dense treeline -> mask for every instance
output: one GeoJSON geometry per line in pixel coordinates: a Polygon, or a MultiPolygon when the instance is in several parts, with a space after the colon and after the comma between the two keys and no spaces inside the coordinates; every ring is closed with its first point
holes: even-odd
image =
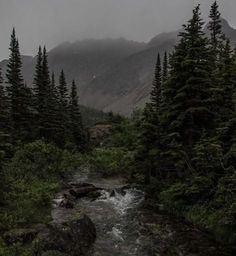
{"type": "Polygon", "coordinates": [[[0,112],[1,122],[0,131],[1,145],[2,149],[8,146],[8,151],[10,146],[14,146],[20,143],[26,143],[41,139],[46,142],[53,143],[61,148],[70,147],[74,147],[80,151],[84,151],[86,147],[86,133],[83,125],[79,107],[75,81],[73,81],[71,88],[71,93],[68,92],[68,87],[63,69],[60,75],[58,85],[55,81],[55,77],[53,73],[50,76],[46,48],[39,48],[34,76],[34,81],[32,86],[27,86],[23,79],[21,70],[22,66],[18,40],[14,28],[11,37],[9,62],[7,66],[6,79],[3,79],[3,75],[0,76],[0,103],[1,107],[0,112]]]}
{"type": "Polygon", "coordinates": [[[25,83],[22,74],[22,65],[18,39],[13,28],[10,45],[10,54],[6,74],[2,74],[0,69],[0,255],[32,255],[31,246],[26,247],[21,244],[5,244],[2,236],[6,231],[16,228],[34,227],[37,223],[46,223],[50,222],[52,198],[60,188],[63,180],[79,167],[80,158],[88,148],[88,136],[82,121],[75,80],[73,81],[70,92],[62,69],[58,82],[56,83],[54,73],[50,74],[46,49],[39,46],[33,84],[29,86],[25,83]]]}
{"type": "Polygon", "coordinates": [[[235,142],[236,120],[235,98],[236,92],[236,51],[231,48],[230,40],[221,32],[221,18],[216,1],[211,7],[209,24],[210,38],[207,38],[203,31],[203,23],[200,12],[200,5],[193,10],[193,16],[183,28],[179,35],[179,41],[174,50],[169,56],[165,54],[162,66],[159,54],[158,55],[150,102],[145,107],[140,127],[141,131],[140,142],[135,158],[137,167],[143,170],[146,183],[151,184],[152,191],[163,204],[166,209],[177,214],[183,215],[189,220],[216,231],[217,235],[229,241],[235,241],[236,213],[236,146],[235,142]]]}
{"type": "Polygon", "coordinates": [[[236,119],[236,50],[233,49],[229,39],[221,31],[221,17],[216,1],[211,8],[208,26],[210,37],[205,36],[199,5],[193,11],[193,16],[183,28],[179,35],[179,40],[172,53],[157,56],[154,79],[149,103],[147,103],[144,110],[135,112],[131,118],[124,118],[118,115],[109,114],[112,135],[104,139],[100,145],[87,154],[72,156],[67,149],[83,152],[87,149],[87,135],[82,121],[75,81],[73,81],[69,92],[65,74],[62,70],[57,84],[54,74],[49,71],[46,49],[39,47],[33,85],[29,87],[24,82],[21,72],[21,61],[18,41],[14,29],[11,38],[9,63],[5,79],[0,71],[0,220],[0,229],[5,229],[22,226],[31,222],[38,223],[50,215],[51,198],[59,186],[59,179],[75,166],[84,164],[106,176],[123,173],[132,182],[145,183],[152,205],[165,210],[172,214],[182,216],[191,222],[214,232],[219,239],[232,243],[236,241],[236,119]]]}

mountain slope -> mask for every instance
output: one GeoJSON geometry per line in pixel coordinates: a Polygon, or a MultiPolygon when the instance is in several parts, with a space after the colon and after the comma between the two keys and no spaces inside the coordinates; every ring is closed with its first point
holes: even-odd
{"type": "MultiPolygon", "coordinates": [[[[163,55],[164,51],[170,52],[177,41],[178,30],[173,32],[162,33],[153,38],[149,43],[140,43],[123,39],[84,40],[73,43],[64,43],[51,50],[48,54],[50,68],[58,76],[61,69],[64,69],[69,86],[72,79],[75,79],[78,84],[81,104],[102,110],[118,112],[127,115],[131,113],[134,108],[144,106],[150,92],[157,53],[158,51],[163,55]]],[[[31,57],[23,56],[23,71],[24,77],[28,84],[32,86],[32,76],[34,69],[36,59],[31,57]]],[[[232,44],[236,44],[236,29],[232,28],[226,20],[222,19],[223,30],[227,37],[231,38],[232,44]]],[[[7,60],[0,63],[4,73],[6,69],[7,60]]],[[[209,34],[206,28],[205,33],[209,34]]]]}
{"type": "Polygon", "coordinates": [[[165,50],[170,51],[177,40],[174,38],[164,42],[160,40],[155,47],[147,45],[146,49],[130,56],[124,59],[110,70],[99,76],[91,82],[88,85],[84,90],[82,96],[82,104],[89,105],[93,105],[98,108],[107,111],[114,111],[129,115],[133,108],[143,104],[141,103],[146,100],[147,96],[149,95],[153,73],[158,50],[162,55],[165,50]]]}

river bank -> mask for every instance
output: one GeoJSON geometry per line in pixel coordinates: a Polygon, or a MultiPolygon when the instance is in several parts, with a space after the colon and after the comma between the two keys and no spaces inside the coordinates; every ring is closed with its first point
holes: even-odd
{"type": "Polygon", "coordinates": [[[88,216],[95,225],[97,237],[93,245],[86,255],[91,256],[106,256],[110,255],[119,256],[133,255],[142,256],[150,256],[154,255],[167,256],[183,255],[218,256],[226,256],[235,255],[235,250],[218,243],[207,233],[198,229],[182,220],[173,218],[165,214],[153,210],[152,207],[147,207],[144,192],[140,190],[127,186],[123,180],[119,178],[105,179],[94,178],[86,176],[76,175],[73,181],[74,184],[90,184],[97,188],[99,192],[93,197],[86,195],[76,199],[73,209],[67,209],[59,206],[54,208],[53,212],[53,216],[59,219],[69,212],[82,212],[88,216]]]}

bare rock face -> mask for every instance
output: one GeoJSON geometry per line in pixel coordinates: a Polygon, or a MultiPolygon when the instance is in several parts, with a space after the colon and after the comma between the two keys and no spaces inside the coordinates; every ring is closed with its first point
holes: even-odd
{"type": "Polygon", "coordinates": [[[40,232],[37,237],[39,251],[35,253],[43,253],[45,254],[53,252],[58,252],[58,255],[64,254],[73,256],[82,255],[80,256],[86,255],[89,248],[96,239],[96,231],[95,227],[93,223],[88,216],[84,215],[80,215],[82,216],[77,216],[70,220],[66,221],[62,223],[55,223],[48,226],[48,228],[40,232]]]}

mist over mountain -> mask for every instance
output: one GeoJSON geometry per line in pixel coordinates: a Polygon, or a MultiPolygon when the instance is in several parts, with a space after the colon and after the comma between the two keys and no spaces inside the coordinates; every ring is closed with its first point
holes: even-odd
{"type": "MultiPolygon", "coordinates": [[[[75,79],[80,92],[80,103],[84,105],[106,111],[112,111],[128,115],[136,108],[142,107],[148,99],[151,87],[156,58],[158,51],[162,56],[165,51],[170,52],[173,48],[177,41],[179,30],[167,33],[161,33],[146,43],[131,41],[121,38],[117,39],[89,40],[77,41],[73,43],[64,43],[59,45],[50,51],[48,55],[50,70],[55,72],[57,78],[60,71],[64,69],[67,79],[69,87],[73,78],[75,79]]],[[[36,58],[28,56],[23,56],[22,60],[23,64],[23,75],[28,85],[32,85],[33,75],[36,58]]],[[[222,19],[223,32],[230,38],[234,45],[236,42],[236,29],[230,26],[226,20],[222,19]]],[[[5,73],[7,60],[3,60],[0,65],[5,73]]],[[[207,29],[204,30],[208,34],[207,29]]]]}

